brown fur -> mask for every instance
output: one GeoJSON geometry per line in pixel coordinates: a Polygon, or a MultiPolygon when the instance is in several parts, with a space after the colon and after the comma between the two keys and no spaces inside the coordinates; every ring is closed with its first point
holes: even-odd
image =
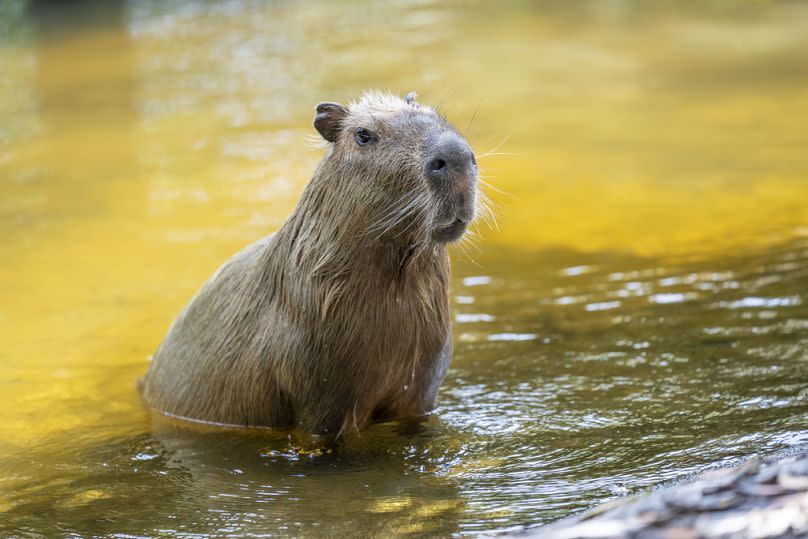
{"type": "MultiPolygon", "coordinates": [[[[449,297],[449,263],[445,244],[431,240],[431,227],[456,210],[448,198],[427,188],[422,176],[425,146],[431,133],[455,130],[433,110],[387,95],[372,93],[350,106],[334,143],[330,144],[293,213],[279,231],[240,251],[210,278],[172,325],[141,384],[145,401],[154,409],[177,416],[234,425],[294,426],[310,432],[338,435],[347,430],[359,430],[373,420],[419,415],[433,408],[451,356],[449,297]],[[369,125],[381,135],[376,148],[360,148],[353,142],[354,129],[369,125]]],[[[468,197],[474,197],[476,170],[468,197]]]]}

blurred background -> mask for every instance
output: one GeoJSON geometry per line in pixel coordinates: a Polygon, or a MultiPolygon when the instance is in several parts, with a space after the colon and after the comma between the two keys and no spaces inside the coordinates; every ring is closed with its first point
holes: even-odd
{"type": "Polygon", "coordinates": [[[548,522],[596,503],[753,455],[808,443],[808,3],[793,1],[650,1],[396,2],[72,1],[1,0],[0,7],[0,402],[0,534],[184,535],[468,535],[548,522]],[[134,385],[174,316],[212,271],[241,247],[281,227],[322,153],[311,143],[314,106],[321,101],[349,102],[368,88],[418,93],[421,102],[439,107],[471,141],[496,208],[498,229],[481,224],[474,245],[452,251],[455,357],[435,414],[415,424],[381,424],[333,449],[287,433],[198,432],[157,422],[142,407],[134,385]]]}

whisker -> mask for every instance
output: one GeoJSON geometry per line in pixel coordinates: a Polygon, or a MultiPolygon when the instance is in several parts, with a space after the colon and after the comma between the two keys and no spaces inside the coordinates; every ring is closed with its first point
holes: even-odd
{"type": "Polygon", "coordinates": [[[482,240],[482,236],[476,226],[472,225],[466,233],[462,239],[466,241],[469,248],[473,248],[479,254],[483,253],[481,249],[476,243],[478,240],[482,240]]]}
{"type": "Polygon", "coordinates": [[[469,251],[469,241],[464,234],[464,236],[460,241],[455,244],[457,250],[461,253],[473,264],[479,268],[483,267],[474,259],[472,255],[469,251]]]}
{"type": "MultiPolygon", "coordinates": [[[[496,205],[491,199],[487,193],[482,189],[478,189],[476,192],[479,196],[481,200],[482,200],[487,204],[491,205],[496,206],[496,205]]],[[[487,189],[490,189],[496,191],[501,194],[505,194],[505,193],[497,189],[483,180],[479,180],[482,185],[487,189]]]]}
{"type": "Polygon", "coordinates": [[[399,237],[412,227],[414,223],[418,222],[418,219],[413,219],[411,223],[409,224],[402,230],[397,234],[394,236],[397,238],[399,237]]]}
{"type": "Polygon", "coordinates": [[[506,136],[495,146],[489,150],[481,154],[482,157],[486,157],[495,153],[508,141],[510,137],[506,136]]]}
{"type": "Polygon", "coordinates": [[[422,193],[415,193],[403,200],[401,206],[392,208],[381,216],[378,220],[366,228],[364,232],[359,235],[364,235],[381,230],[383,234],[408,216],[414,208],[424,204],[422,193]]]}
{"type": "Polygon", "coordinates": [[[475,155],[476,159],[484,159],[489,157],[498,156],[511,156],[520,155],[519,153],[511,152],[495,152],[491,151],[493,152],[489,152],[479,155],[475,155]]]}
{"type": "Polygon", "coordinates": [[[465,130],[465,131],[469,131],[473,122],[475,119],[479,110],[482,100],[477,104],[477,106],[473,114],[465,130]]]}
{"type": "Polygon", "coordinates": [[[305,135],[304,138],[304,143],[306,148],[312,150],[319,150],[327,148],[328,144],[325,140],[320,137],[313,135],[305,135]]]}
{"type": "Polygon", "coordinates": [[[416,212],[411,210],[423,207],[427,204],[426,196],[420,193],[416,194],[409,203],[390,219],[383,223],[383,227],[380,233],[376,236],[376,240],[380,239],[382,236],[394,228],[400,223],[412,215],[412,221],[401,231],[394,237],[398,237],[411,228],[413,224],[417,223],[419,220],[416,216],[416,212]]]}
{"type": "Polygon", "coordinates": [[[436,105],[433,110],[438,114],[442,114],[442,107],[446,100],[448,96],[444,94],[436,105]]]}

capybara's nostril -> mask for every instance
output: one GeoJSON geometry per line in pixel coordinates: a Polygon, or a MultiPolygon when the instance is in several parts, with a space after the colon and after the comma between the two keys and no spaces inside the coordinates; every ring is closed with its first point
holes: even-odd
{"type": "Polygon", "coordinates": [[[430,161],[429,166],[430,171],[434,172],[438,172],[446,167],[446,161],[440,158],[436,158],[430,161]]]}
{"type": "Polygon", "coordinates": [[[431,154],[426,161],[424,171],[427,177],[432,183],[434,188],[440,189],[447,185],[450,180],[475,173],[475,159],[473,153],[464,139],[454,132],[442,132],[432,143],[431,154]]]}

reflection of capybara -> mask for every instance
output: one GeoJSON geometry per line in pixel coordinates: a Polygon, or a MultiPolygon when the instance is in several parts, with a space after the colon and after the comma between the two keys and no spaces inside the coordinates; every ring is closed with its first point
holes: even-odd
{"type": "Polygon", "coordinates": [[[280,230],[240,251],[210,278],[172,325],[141,384],[145,401],[156,410],[181,417],[236,425],[291,426],[332,436],[365,427],[370,421],[421,414],[433,408],[451,356],[447,243],[460,238],[475,213],[477,170],[475,158],[464,138],[433,109],[415,104],[412,94],[405,99],[378,93],[369,93],[347,108],[330,102],[318,105],[314,126],[330,145],[292,213],[280,230]]]}

